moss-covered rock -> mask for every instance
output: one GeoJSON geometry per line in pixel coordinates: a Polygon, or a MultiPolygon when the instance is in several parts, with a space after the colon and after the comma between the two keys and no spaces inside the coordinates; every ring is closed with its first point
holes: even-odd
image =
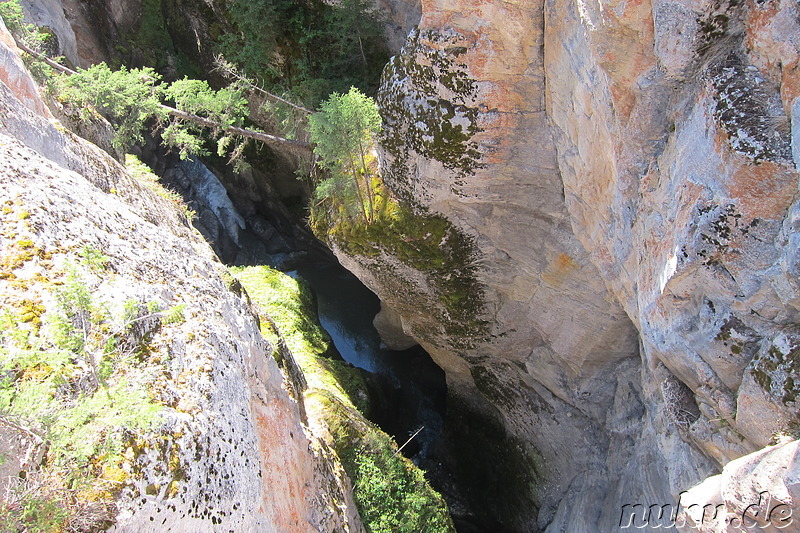
{"type": "MultiPolygon", "coordinates": [[[[334,246],[351,256],[383,263],[380,258],[384,255],[390,257],[423,276],[434,300],[437,304],[437,321],[456,344],[466,348],[487,334],[487,323],[484,319],[484,290],[477,277],[477,267],[480,254],[474,240],[442,216],[425,212],[422,208],[414,207],[401,201],[387,200],[391,205],[380,213],[375,221],[369,224],[341,224],[334,227],[324,237],[334,246]]],[[[420,289],[412,284],[405,284],[405,290],[412,291],[420,289]]],[[[425,298],[421,295],[408,295],[409,299],[425,298]]]]}
{"type": "Polygon", "coordinates": [[[464,178],[483,166],[481,153],[472,137],[481,130],[478,124],[478,108],[472,101],[477,94],[476,84],[458,58],[467,51],[457,33],[431,30],[412,30],[402,52],[393,58],[384,71],[378,102],[385,127],[380,143],[387,161],[384,171],[386,184],[397,196],[406,201],[417,201],[413,170],[408,168],[411,153],[439,162],[454,174],[452,189],[457,194],[464,178]]]}
{"type": "Polygon", "coordinates": [[[307,384],[303,397],[310,426],[324,432],[323,437],[335,451],[353,485],[353,495],[365,527],[370,532],[453,532],[454,528],[443,498],[430,487],[422,471],[398,452],[397,443],[364,417],[369,405],[362,371],[336,358],[330,338],[317,321],[312,294],[305,283],[265,266],[231,269],[260,309],[263,334],[278,344],[284,339],[293,359],[299,364],[307,384]]]}

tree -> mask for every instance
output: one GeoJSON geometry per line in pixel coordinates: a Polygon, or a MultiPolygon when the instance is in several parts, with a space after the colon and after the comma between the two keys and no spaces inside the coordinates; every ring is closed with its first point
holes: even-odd
{"type": "Polygon", "coordinates": [[[160,75],[150,68],[128,70],[124,67],[114,72],[103,62],[76,73],[19,44],[26,51],[67,75],[56,78],[53,82],[58,98],[80,107],[86,116],[96,109],[117,125],[117,135],[114,141],[117,146],[126,146],[143,139],[142,132],[149,122],[161,129],[165,144],[179,149],[182,157],[192,154],[204,154],[203,141],[200,136],[203,130],[210,129],[218,138],[218,151],[222,154],[236,137],[253,139],[265,143],[283,143],[305,150],[310,150],[310,144],[278,137],[256,130],[242,127],[248,112],[247,102],[236,86],[214,91],[205,81],[185,79],[169,84],[162,83],[160,75]],[[174,102],[174,107],[162,103],[165,98],[174,102]]]}
{"type": "Polygon", "coordinates": [[[372,51],[371,55],[375,55],[374,49],[380,49],[380,44],[385,39],[384,33],[385,18],[372,0],[341,0],[332,12],[329,25],[332,34],[338,36],[339,55],[345,58],[349,57],[348,63],[353,64],[361,63],[364,69],[369,69],[368,51],[372,51]]]}
{"type": "Polygon", "coordinates": [[[116,147],[124,147],[136,142],[143,141],[142,133],[145,123],[150,120],[163,121],[168,115],[161,106],[161,102],[164,97],[164,87],[161,82],[161,77],[152,68],[133,69],[129,70],[123,67],[113,72],[104,62],[72,75],[56,78],[54,84],[59,99],[63,102],[70,102],[80,109],[82,119],[90,119],[92,112],[99,112],[114,122],[116,127],[116,135],[113,142],[116,147]]]}
{"type": "Polygon", "coordinates": [[[335,90],[342,92],[352,85],[368,92],[375,89],[383,67],[390,56],[383,33],[385,24],[381,11],[367,0],[344,0],[333,2],[318,0],[229,0],[226,5],[234,31],[224,34],[217,39],[216,50],[238,65],[243,74],[256,80],[270,92],[284,94],[291,100],[313,107],[335,90]]]}
{"type": "MultiPolygon", "coordinates": [[[[320,111],[309,117],[312,140],[315,144],[314,151],[319,158],[319,164],[331,173],[331,179],[336,181],[351,180],[358,204],[358,208],[366,224],[374,221],[374,180],[378,179],[377,164],[374,149],[375,138],[381,127],[381,121],[376,103],[354,87],[346,94],[333,93],[328,100],[322,103],[320,111]]],[[[332,187],[328,185],[325,189],[342,191],[344,187],[332,187]]]]}

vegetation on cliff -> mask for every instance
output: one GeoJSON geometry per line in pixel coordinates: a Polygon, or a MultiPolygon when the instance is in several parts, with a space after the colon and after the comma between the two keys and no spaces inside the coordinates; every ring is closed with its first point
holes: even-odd
{"type": "MultiPolygon", "coordinates": [[[[331,356],[329,341],[318,325],[308,323],[311,303],[307,291],[277,272],[244,270],[234,271],[264,309],[263,334],[277,345],[285,344],[289,352],[276,351],[285,369],[297,363],[302,371],[296,385],[302,385],[305,408],[327,426],[334,447],[354,485],[356,502],[369,531],[435,531],[452,531],[453,527],[442,498],[430,488],[419,469],[399,454],[395,443],[362,416],[368,407],[360,372],[331,356]]],[[[474,280],[472,245],[448,221],[397,202],[385,189],[380,178],[374,141],[381,124],[374,101],[353,87],[347,94],[334,93],[310,120],[310,130],[315,134],[320,166],[327,172],[317,184],[311,218],[316,230],[347,245],[352,252],[369,256],[386,251],[421,269],[436,282],[452,323],[475,323],[473,306],[480,292],[474,280]]],[[[239,137],[287,141],[246,127],[249,113],[241,78],[230,87],[214,90],[207,82],[185,78],[168,84],[152,67],[111,69],[102,64],[64,76],[56,76],[52,85],[58,98],[82,109],[87,116],[99,112],[117,124],[117,147],[142,141],[147,127],[158,127],[165,144],[178,148],[182,156],[207,153],[205,128],[217,137],[220,156],[239,137]]],[[[351,40],[348,52],[357,52],[366,69],[371,63],[368,44],[371,38],[357,15],[366,9],[361,1],[344,2],[333,22],[337,32],[345,32],[351,40]]],[[[313,63],[296,62],[309,70],[287,76],[304,98],[318,101],[327,79],[314,72],[313,63]]],[[[241,10],[236,24],[245,29],[248,10],[262,8],[282,17],[278,4],[233,2],[232,13],[241,10]]],[[[121,419],[114,423],[134,431],[147,421],[121,419]]],[[[276,52],[259,69],[272,69],[280,53],[276,52]]],[[[143,304],[150,314],[166,320],[164,312],[143,304]]],[[[96,450],[84,457],[97,468],[96,450]]],[[[245,64],[254,58],[244,53],[234,58],[245,64]]],[[[150,397],[138,396],[133,399],[145,406],[150,397]]],[[[319,43],[316,37],[309,36],[308,43],[319,43]]],[[[233,149],[234,156],[240,151],[241,143],[233,149]]],[[[64,69],[49,61],[51,68],[64,69]]],[[[127,405],[115,400],[111,405],[127,405]]]]}
{"type": "Polygon", "coordinates": [[[398,452],[397,445],[391,438],[364,417],[367,407],[366,390],[361,371],[338,359],[331,352],[330,339],[315,319],[312,296],[305,283],[265,266],[231,269],[261,310],[263,334],[269,338],[283,337],[302,370],[308,384],[303,397],[310,422],[324,424],[330,437],[330,445],[336,452],[353,484],[356,503],[366,529],[370,532],[453,532],[453,525],[442,497],[432,489],[418,468],[398,452]]]}
{"type": "MultiPolygon", "coordinates": [[[[307,177],[312,194],[309,216],[311,226],[318,237],[334,241],[350,254],[373,256],[383,251],[395,256],[407,265],[426,273],[444,308],[443,322],[451,334],[469,344],[469,339],[485,334],[485,324],[481,318],[482,290],[475,277],[477,250],[473,241],[441,216],[432,215],[407,200],[399,202],[383,184],[377,158],[376,139],[381,130],[381,119],[375,101],[352,86],[347,93],[334,93],[320,105],[320,110],[308,116],[307,109],[268,92],[269,97],[302,112],[295,120],[308,121],[318,168],[307,177]]],[[[83,109],[85,115],[98,110],[117,124],[117,144],[122,146],[139,141],[146,126],[160,126],[163,143],[178,149],[183,157],[193,154],[206,154],[207,131],[217,140],[217,151],[220,156],[232,147],[231,159],[237,161],[244,147],[243,137],[269,142],[281,142],[305,148],[310,145],[243,128],[249,112],[242,90],[259,89],[254,81],[243,74],[237,65],[221,60],[220,67],[236,80],[230,87],[214,90],[204,81],[185,79],[166,84],[151,67],[113,70],[103,64],[55,79],[54,86],[59,98],[83,109]]],[[[351,30],[358,39],[363,61],[368,63],[363,37],[369,24],[356,21],[358,13],[364,13],[365,6],[355,1],[342,4],[335,27],[338,32],[357,24],[359,28],[351,30]]],[[[258,2],[246,5],[234,3],[231,8],[235,18],[252,32],[245,15],[254,10],[271,20],[284,16],[282,10],[269,2],[258,2]]],[[[246,45],[236,57],[243,65],[254,62],[256,48],[270,54],[281,48],[268,32],[246,45]]],[[[466,82],[458,78],[451,82],[459,88],[466,82]]],[[[253,70],[269,69],[269,62],[253,70]]]]}
{"type": "Polygon", "coordinates": [[[384,184],[377,158],[377,138],[381,131],[381,120],[378,107],[374,100],[353,88],[346,94],[333,94],[310,119],[314,151],[319,159],[318,165],[327,170],[320,178],[311,178],[314,192],[308,220],[314,232],[320,238],[338,246],[348,254],[373,259],[384,253],[425,274],[443,308],[441,322],[457,343],[467,347],[477,338],[485,335],[486,323],[481,319],[483,291],[475,276],[478,253],[474,242],[444,217],[428,213],[418,205],[397,199],[384,184]]]}
{"type": "Polygon", "coordinates": [[[344,92],[352,85],[369,92],[375,89],[381,71],[389,56],[384,40],[382,15],[368,0],[345,0],[335,3],[329,3],[318,0],[233,0],[228,7],[233,30],[218,37],[219,52],[238,65],[247,75],[257,79],[273,92],[283,92],[313,108],[332,92],[344,92]]]}
{"type": "Polygon", "coordinates": [[[170,306],[158,300],[144,301],[134,296],[120,301],[114,291],[115,281],[110,259],[91,247],[55,253],[38,247],[24,206],[7,201],[0,216],[2,238],[16,243],[2,250],[0,277],[0,372],[0,424],[22,435],[22,457],[14,458],[28,475],[13,480],[0,507],[0,530],[60,531],[64,528],[94,530],[107,527],[114,521],[114,500],[132,472],[125,452],[157,419],[161,407],[150,391],[157,377],[159,359],[150,343],[154,334],[164,326],[183,321],[183,306],[170,306]]]}
{"type": "Polygon", "coordinates": [[[375,220],[375,197],[381,188],[374,146],[374,139],[380,128],[380,117],[375,102],[354,88],[345,94],[335,93],[321,105],[321,110],[310,117],[311,135],[314,144],[314,152],[319,158],[318,164],[329,172],[327,177],[315,185],[314,198],[318,203],[329,202],[339,217],[351,220],[361,214],[361,223],[369,224],[375,220]]]}
{"type": "Polygon", "coordinates": [[[163,83],[161,77],[151,68],[111,70],[106,64],[101,63],[92,67],[53,78],[50,85],[60,101],[68,103],[81,109],[82,118],[88,119],[92,113],[99,112],[112,121],[116,127],[115,146],[125,148],[144,141],[143,135],[147,126],[160,130],[163,145],[178,149],[182,158],[192,155],[209,155],[205,147],[209,132],[216,141],[218,155],[222,156],[231,149],[231,160],[236,160],[243,147],[242,139],[252,139],[269,143],[276,142],[285,143],[305,149],[307,144],[278,137],[250,128],[243,128],[248,113],[246,101],[236,85],[215,91],[204,81],[185,78],[171,83],[163,83]]]}

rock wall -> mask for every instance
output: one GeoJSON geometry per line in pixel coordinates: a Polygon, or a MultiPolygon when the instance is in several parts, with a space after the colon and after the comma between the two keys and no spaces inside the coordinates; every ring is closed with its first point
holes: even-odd
{"type": "MultiPolygon", "coordinates": [[[[333,243],[340,260],[380,296],[391,322],[424,346],[447,372],[451,407],[448,443],[474,471],[472,481],[486,490],[463,496],[465,506],[515,531],[612,531],[625,504],[662,504],[744,454],[755,458],[776,432],[796,429],[798,369],[798,164],[800,143],[797,4],[788,0],[649,0],[635,1],[553,0],[519,1],[431,0],[422,3],[419,24],[387,68],[379,98],[385,125],[381,154],[387,185],[425,221],[440,215],[451,225],[440,243],[446,271],[389,250],[363,257],[333,243]]],[[[185,3],[185,25],[172,27],[173,39],[194,43],[193,36],[207,34],[208,2],[185,3]]],[[[395,28],[413,27],[418,17],[414,2],[388,2],[395,28]]],[[[99,57],[114,33],[112,26],[85,31],[84,48],[99,57]]],[[[90,18],[63,2],[76,37],[90,18]]],[[[126,10],[102,15],[113,22],[126,10]]],[[[267,194],[252,194],[254,205],[267,194]]]]}
{"type": "MultiPolygon", "coordinates": [[[[350,491],[348,481],[333,453],[305,427],[301,406],[287,393],[284,378],[271,354],[275,348],[263,339],[247,296],[231,282],[225,268],[175,205],[137,182],[118,163],[96,147],[76,137],[50,117],[4,26],[0,23],[0,54],[4,57],[0,74],[0,168],[3,233],[3,251],[13,244],[6,239],[27,239],[41,254],[28,256],[14,273],[22,287],[57,274],[50,270],[88,245],[107,255],[110,275],[93,297],[102,298],[105,305],[121,305],[121,298],[184,304],[184,322],[162,327],[150,334],[149,353],[156,381],[152,385],[153,398],[163,407],[160,422],[143,440],[132,443],[123,455],[126,481],[117,500],[116,531],[363,531],[350,491]],[[22,206],[24,214],[15,217],[10,206],[22,206]],[[8,234],[6,223],[14,222],[16,230],[8,234]]],[[[14,285],[12,276],[4,275],[0,289],[4,300],[14,285]]]]}
{"type": "Polygon", "coordinates": [[[730,461],[768,445],[774,433],[796,428],[797,330],[797,118],[798,7],[789,1],[502,2],[434,0],[424,2],[421,23],[386,69],[379,99],[386,128],[381,143],[385,180],[396,195],[425,213],[444,215],[473,246],[468,261],[479,290],[470,293],[474,321],[486,325],[465,347],[462,332],[453,327],[431,274],[388,251],[366,258],[336,247],[338,257],[399,314],[405,331],[420,342],[446,371],[452,399],[498,419],[534,472],[524,496],[509,495],[517,507],[493,509],[507,526],[518,531],[610,531],[618,524],[623,504],[664,504],[730,461]]]}

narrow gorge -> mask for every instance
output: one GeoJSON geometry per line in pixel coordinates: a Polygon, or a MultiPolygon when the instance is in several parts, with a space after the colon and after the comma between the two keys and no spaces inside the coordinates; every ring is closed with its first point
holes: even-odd
{"type": "MultiPolygon", "coordinates": [[[[628,530],[689,532],[800,531],[800,414],[800,4],[791,0],[342,0],[6,0],[0,30],[0,300],[2,304],[0,411],[0,528],[12,531],[412,531],[600,533],[628,530]],[[73,71],[103,63],[137,72],[150,83],[202,80],[209,89],[243,94],[243,120],[187,137],[175,132],[176,115],[155,115],[126,145],[105,101],[75,107],[47,64],[27,53],[26,32],[40,36],[39,50],[73,71]],[[324,158],[319,132],[325,111],[354,85],[375,101],[380,127],[343,174],[324,158]],[[232,135],[216,149],[210,140],[231,126],[291,139],[257,144],[232,135]],[[196,141],[202,154],[186,158],[182,147],[196,141]],[[163,146],[171,137],[184,143],[179,150],[163,146]]],[[[181,92],[152,89],[169,106],[180,106],[181,92]]],[[[144,115],[143,98],[130,107],[144,115]]]]}

